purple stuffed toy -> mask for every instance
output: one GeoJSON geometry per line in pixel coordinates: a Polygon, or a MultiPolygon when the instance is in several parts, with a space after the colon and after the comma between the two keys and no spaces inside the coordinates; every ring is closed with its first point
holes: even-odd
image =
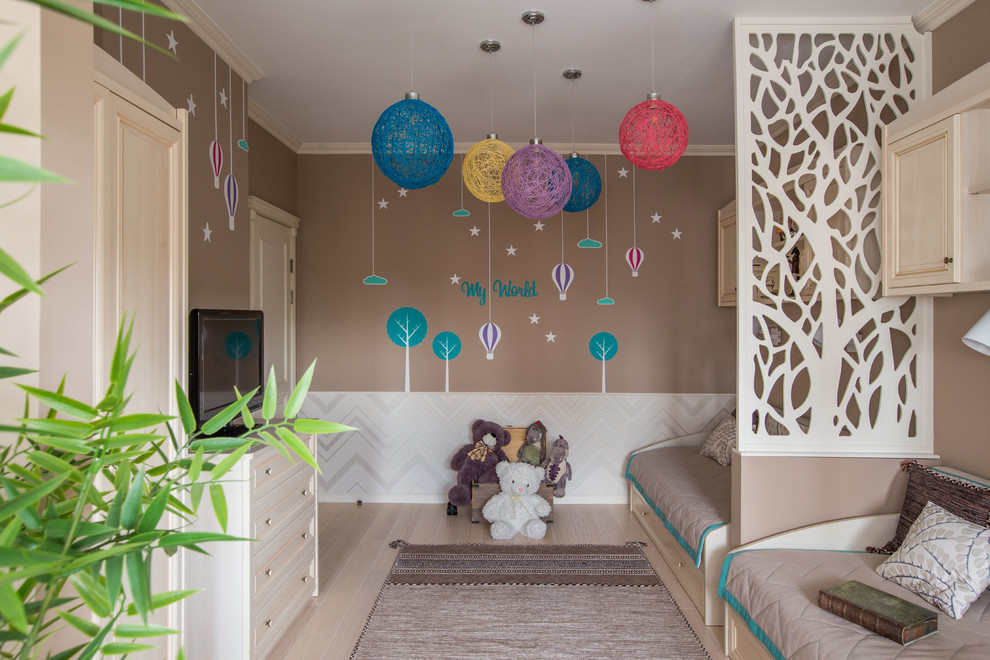
{"type": "Polygon", "coordinates": [[[549,454],[543,464],[546,474],[543,483],[554,487],[554,497],[561,498],[565,496],[567,482],[572,476],[571,466],[567,460],[569,452],[569,446],[563,436],[559,436],[552,444],[549,454]]]}
{"type": "Polygon", "coordinates": [[[494,468],[499,462],[508,460],[503,448],[510,442],[510,434],[497,423],[478,419],[471,425],[473,443],[463,446],[450,461],[450,467],[457,472],[457,483],[448,491],[448,502],[455,506],[468,506],[471,502],[472,496],[471,483],[498,483],[498,478],[494,468]]]}

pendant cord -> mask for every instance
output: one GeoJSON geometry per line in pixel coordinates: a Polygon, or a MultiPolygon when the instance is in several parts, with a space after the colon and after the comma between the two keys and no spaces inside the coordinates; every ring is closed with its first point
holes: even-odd
{"type": "Polygon", "coordinates": [[[571,106],[572,150],[573,152],[577,152],[576,143],[575,125],[574,96],[574,81],[572,78],[571,83],[571,106]]]}
{"type": "Polygon", "coordinates": [[[634,164],[633,169],[633,186],[632,184],[633,192],[633,216],[632,220],[633,228],[633,247],[636,247],[637,244],[636,239],[636,172],[637,168],[634,164]]]}
{"type": "Polygon", "coordinates": [[[651,64],[652,86],[652,91],[656,92],[655,60],[654,37],[654,10],[655,0],[651,0],[650,5],[650,24],[651,46],[651,64]]]}
{"type": "Polygon", "coordinates": [[[412,0],[409,0],[408,4],[409,26],[410,61],[410,90],[415,92],[414,71],[414,51],[413,30],[412,21],[413,13],[412,0]]]}
{"type": "Polygon", "coordinates": [[[562,265],[565,262],[564,257],[564,213],[565,212],[561,211],[561,261],[562,265]]]}
{"type": "Polygon", "coordinates": [[[532,71],[533,93],[533,107],[534,129],[534,137],[538,137],[537,124],[537,110],[536,93],[537,89],[536,80],[536,62],[535,33],[535,24],[533,24],[531,28],[532,34],[532,71]]]}
{"type": "MultiPolygon", "coordinates": [[[[233,151],[232,147],[233,143],[232,136],[232,126],[233,122],[232,115],[232,109],[233,103],[232,98],[228,100],[228,130],[229,136],[228,147],[230,174],[233,178],[233,151]]],[[[232,67],[228,66],[228,89],[232,89],[232,67]]]]}
{"type": "Polygon", "coordinates": [[[375,274],[375,196],[374,179],[375,161],[372,155],[371,162],[371,178],[372,220],[372,229],[371,236],[372,248],[371,252],[372,256],[372,274],[375,274]]]}
{"type": "Polygon", "coordinates": [[[492,288],[491,245],[491,202],[487,202],[488,210],[488,284],[489,298],[488,302],[489,312],[489,324],[492,323],[492,310],[494,298],[491,288],[492,288]]]}
{"type": "Polygon", "coordinates": [[[605,208],[605,225],[604,229],[605,249],[605,296],[608,297],[608,182],[608,177],[607,154],[605,154],[604,159],[605,159],[604,170],[606,174],[604,178],[605,208]]]}
{"type": "Polygon", "coordinates": [[[490,133],[494,133],[494,58],[494,54],[490,52],[489,55],[489,72],[490,94],[490,133]]]}

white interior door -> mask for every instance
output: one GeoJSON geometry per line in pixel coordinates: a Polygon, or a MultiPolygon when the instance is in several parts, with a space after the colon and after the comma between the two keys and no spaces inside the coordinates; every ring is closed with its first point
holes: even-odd
{"type": "Polygon", "coordinates": [[[251,292],[251,308],[263,310],[265,322],[265,338],[264,343],[266,371],[274,365],[278,390],[283,400],[288,395],[291,385],[295,383],[295,241],[300,219],[256,197],[249,197],[251,237],[250,262],[251,292]]]}

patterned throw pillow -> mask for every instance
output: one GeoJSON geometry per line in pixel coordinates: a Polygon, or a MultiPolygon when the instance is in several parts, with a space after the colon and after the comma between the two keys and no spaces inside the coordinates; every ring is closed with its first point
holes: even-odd
{"type": "Polygon", "coordinates": [[[714,428],[701,448],[702,455],[713,459],[721,465],[731,465],[731,452],[737,445],[736,417],[728,415],[714,428]]]}
{"type": "Polygon", "coordinates": [[[955,619],[961,618],[969,607],[990,585],[990,529],[966,521],[929,502],[912,525],[900,547],[876,569],[878,574],[907,588],[955,619]]]}
{"type": "Polygon", "coordinates": [[[932,502],[967,521],[984,527],[990,525],[990,488],[980,485],[976,477],[964,479],[960,476],[966,473],[948,474],[938,469],[928,468],[913,460],[902,463],[902,470],[909,472],[908,484],[894,538],[881,548],[867,547],[868,551],[890,554],[899,547],[908,530],[927,502],[932,502]]]}

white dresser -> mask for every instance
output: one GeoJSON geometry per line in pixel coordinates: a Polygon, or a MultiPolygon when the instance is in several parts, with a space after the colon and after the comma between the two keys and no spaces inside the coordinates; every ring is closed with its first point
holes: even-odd
{"type": "MultiPolygon", "coordinates": [[[[258,539],[253,542],[222,542],[203,544],[210,556],[185,552],[185,587],[204,589],[185,600],[184,625],[184,644],[189,660],[256,660],[280,656],[273,652],[279,640],[302,610],[318,593],[316,494],[316,474],[312,467],[299,459],[292,463],[276,450],[266,446],[260,446],[245,456],[223,480],[228,507],[228,535],[258,539]]],[[[207,491],[199,508],[200,518],[194,528],[198,530],[219,531],[207,491]]]]}

